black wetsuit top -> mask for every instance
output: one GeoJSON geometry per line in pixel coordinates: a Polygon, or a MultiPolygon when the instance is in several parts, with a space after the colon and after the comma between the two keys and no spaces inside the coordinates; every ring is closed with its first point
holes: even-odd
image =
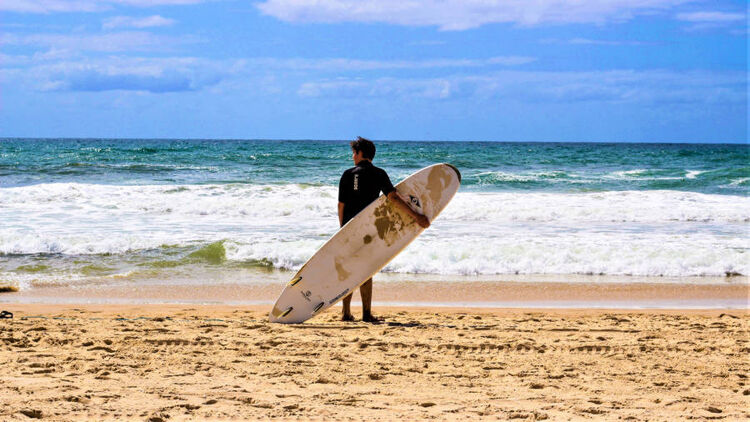
{"type": "Polygon", "coordinates": [[[341,178],[339,186],[339,202],[344,203],[343,220],[342,225],[346,223],[358,213],[379,197],[381,190],[385,196],[395,190],[390,180],[388,175],[384,170],[373,165],[370,161],[362,160],[359,164],[345,171],[341,178]]]}

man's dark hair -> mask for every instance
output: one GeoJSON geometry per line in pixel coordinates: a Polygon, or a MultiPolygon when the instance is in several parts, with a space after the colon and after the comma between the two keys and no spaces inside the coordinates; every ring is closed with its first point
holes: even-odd
{"type": "Polygon", "coordinates": [[[375,156],[376,148],[373,142],[368,139],[358,136],[357,140],[350,142],[350,146],[355,153],[361,151],[363,158],[372,160],[375,156]]]}

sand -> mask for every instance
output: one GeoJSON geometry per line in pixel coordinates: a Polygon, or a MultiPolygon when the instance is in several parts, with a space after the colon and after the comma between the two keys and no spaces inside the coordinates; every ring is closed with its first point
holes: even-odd
{"type": "Polygon", "coordinates": [[[375,324],[338,322],[338,307],[303,325],[289,326],[266,323],[266,306],[112,305],[3,305],[16,318],[0,320],[0,420],[149,420],[153,421],[290,419],[295,420],[666,420],[747,420],[750,416],[750,358],[750,315],[747,310],[715,311],[532,310],[432,308],[378,308],[386,322],[375,324]]]}
{"type": "MultiPolygon", "coordinates": [[[[669,282],[660,278],[646,278],[642,281],[623,282],[621,278],[612,277],[580,276],[565,282],[552,282],[545,280],[507,281],[506,276],[499,280],[453,281],[441,279],[415,282],[411,280],[399,281],[396,276],[384,277],[380,274],[375,278],[374,297],[376,305],[417,306],[444,306],[448,304],[466,306],[487,306],[495,308],[565,307],[584,308],[600,307],[619,308],[708,308],[745,307],[750,297],[750,281],[747,277],[682,279],[676,282],[669,282]]],[[[103,283],[79,284],[73,286],[38,286],[7,295],[0,295],[0,302],[21,303],[111,303],[118,304],[163,303],[229,304],[236,305],[272,305],[294,273],[279,273],[284,278],[274,282],[245,283],[241,284],[225,282],[196,283],[196,278],[183,281],[171,280],[167,283],[161,280],[147,284],[130,283],[110,284],[103,283]]],[[[357,292],[354,301],[360,300],[357,292]]]]}

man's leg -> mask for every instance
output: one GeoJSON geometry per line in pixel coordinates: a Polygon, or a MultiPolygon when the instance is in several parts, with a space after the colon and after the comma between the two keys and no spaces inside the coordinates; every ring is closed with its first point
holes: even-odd
{"type": "Polygon", "coordinates": [[[367,322],[378,321],[373,316],[371,312],[372,294],[373,282],[371,277],[365,283],[360,286],[360,291],[362,300],[363,312],[363,316],[362,320],[367,322]]]}
{"type": "Polygon", "coordinates": [[[351,314],[350,305],[352,297],[352,294],[348,294],[343,300],[342,321],[353,321],[354,319],[353,315],[351,314]]]}

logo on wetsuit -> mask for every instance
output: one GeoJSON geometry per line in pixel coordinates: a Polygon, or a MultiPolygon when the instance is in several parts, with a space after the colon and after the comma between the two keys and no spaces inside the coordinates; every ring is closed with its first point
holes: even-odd
{"type": "Polygon", "coordinates": [[[353,189],[354,191],[358,191],[358,174],[355,174],[354,177],[353,185],[353,189]]]}

